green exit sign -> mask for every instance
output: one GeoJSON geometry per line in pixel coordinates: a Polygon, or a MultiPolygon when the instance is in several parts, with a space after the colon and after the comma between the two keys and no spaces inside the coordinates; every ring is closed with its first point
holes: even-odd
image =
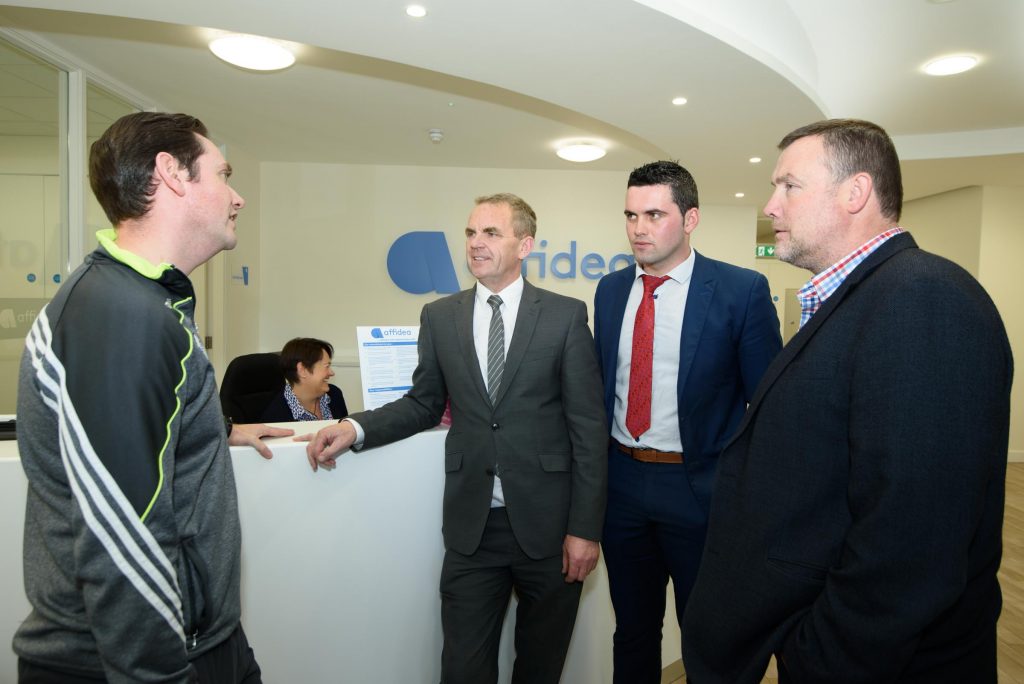
{"type": "Polygon", "coordinates": [[[775,244],[756,244],[756,258],[775,258],[775,244]]]}

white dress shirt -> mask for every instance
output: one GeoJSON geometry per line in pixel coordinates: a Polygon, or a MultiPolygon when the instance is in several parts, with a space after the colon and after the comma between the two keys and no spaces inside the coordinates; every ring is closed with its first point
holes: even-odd
{"type": "Polygon", "coordinates": [[[625,426],[628,400],[634,325],[636,316],[644,291],[641,277],[645,273],[639,265],[635,266],[635,278],[624,311],[617,358],[612,437],[622,445],[676,452],[683,452],[679,429],[677,389],[680,347],[684,313],[694,262],[694,253],[692,249],[688,258],[668,273],[669,278],[654,291],[655,316],[652,379],[651,422],[649,429],[635,441],[625,426]]]}
{"type": "MultiPolygon", "coordinates": [[[[486,300],[493,294],[497,294],[502,300],[499,310],[502,316],[504,328],[504,340],[505,354],[507,358],[521,300],[524,286],[522,276],[499,292],[494,293],[478,282],[476,286],[473,319],[474,342],[482,376],[486,385],[488,375],[487,360],[488,340],[492,309],[486,300]]],[[[491,508],[505,506],[502,484],[498,473],[496,472],[492,494],[491,508]]]]}

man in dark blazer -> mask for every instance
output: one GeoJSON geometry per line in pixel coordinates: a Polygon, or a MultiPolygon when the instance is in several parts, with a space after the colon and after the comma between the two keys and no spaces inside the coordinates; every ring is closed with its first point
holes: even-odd
{"type": "Polygon", "coordinates": [[[918,249],[912,237],[897,226],[903,200],[899,161],[889,136],[874,123],[832,119],[803,127],[784,137],[773,177],[774,192],[764,211],[773,219],[779,258],[817,274],[800,293],[803,326],[767,370],[739,430],[720,458],[705,554],[682,628],[687,679],[698,684],[759,682],[774,651],[782,682],[959,682],[996,682],[996,623],[1002,601],[996,573],[1000,562],[1012,360],[1006,333],[992,301],[971,275],[951,262],[918,249]]]}
{"type": "Polygon", "coordinates": [[[605,411],[610,427],[608,508],[602,543],[616,618],[614,640],[614,681],[632,684],[661,682],[661,640],[668,577],[673,581],[677,616],[681,619],[699,564],[718,453],[737,425],[764,371],[781,346],[780,328],[764,275],[705,257],[690,249],[689,236],[699,223],[697,187],[691,175],[676,162],[660,161],[635,169],[629,177],[625,205],[626,230],[637,265],[609,274],[599,282],[595,302],[595,339],[604,382],[605,411]],[[636,423],[638,406],[647,417],[636,423]]]}
{"type": "Polygon", "coordinates": [[[477,286],[424,306],[421,316],[418,363],[408,395],[377,410],[359,413],[318,433],[307,449],[312,465],[331,464],[336,454],[353,443],[369,449],[438,425],[450,396],[451,426],[446,441],[443,534],[446,549],[441,578],[443,645],[441,678],[444,684],[481,684],[498,681],[497,656],[502,621],[513,589],[517,594],[516,661],[511,681],[521,684],[558,683],[573,629],[583,580],[596,565],[606,497],[606,431],[598,371],[585,303],[533,287],[521,277],[522,260],[531,252],[536,228],[535,212],[521,199],[508,193],[479,198],[466,227],[466,256],[477,286]]]}

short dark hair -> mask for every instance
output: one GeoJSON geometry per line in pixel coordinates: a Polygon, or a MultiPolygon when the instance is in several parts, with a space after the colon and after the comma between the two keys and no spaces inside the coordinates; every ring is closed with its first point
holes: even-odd
{"type": "Polygon", "coordinates": [[[280,358],[281,367],[288,384],[295,385],[298,381],[297,363],[301,363],[305,368],[310,369],[321,360],[322,355],[325,350],[329,358],[333,358],[334,348],[329,342],[313,338],[294,338],[286,343],[281,351],[280,358]]]}
{"type": "Polygon", "coordinates": [[[153,177],[156,157],[161,151],[171,154],[188,173],[191,180],[199,178],[197,161],[203,152],[202,143],[198,136],[207,136],[207,129],[201,121],[189,115],[154,112],[140,112],[126,115],[115,121],[91,147],[89,165],[90,183],[93,191],[108,218],[115,226],[125,220],[140,218],[148,212],[157,186],[153,177]]]}
{"type": "Polygon", "coordinates": [[[631,171],[626,187],[661,185],[670,185],[673,200],[682,215],[692,208],[699,208],[698,192],[696,183],[692,175],[676,161],[662,161],[650,162],[631,171]]]}
{"type": "Polygon", "coordinates": [[[868,173],[872,178],[883,216],[897,222],[902,214],[903,189],[899,159],[892,140],[883,128],[871,122],[854,119],[830,119],[813,123],[794,130],[783,138],[778,147],[781,151],[797,140],[811,136],[820,136],[827,155],[825,162],[829,169],[834,183],[838,183],[860,172],[868,173]]]}
{"type": "Polygon", "coordinates": [[[498,193],[491,195],[478,197],[474,200],[476,205],[485,204],[503,204],[508,205],[512,213],[512,220],[514,235],[518,238],[523,238],[527,236],[536,237],[536,215],[532,207],[521,198],[511,193],[498,193]]]}

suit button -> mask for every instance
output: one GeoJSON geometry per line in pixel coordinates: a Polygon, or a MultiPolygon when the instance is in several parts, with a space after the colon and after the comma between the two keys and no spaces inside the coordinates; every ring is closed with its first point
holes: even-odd
{"type": "Polygon", "coordinates": [[[491,426],[492,431],[497,431],[499,428],[500,430],[500,425],[497,423],[493,423],[491,426]]]}

